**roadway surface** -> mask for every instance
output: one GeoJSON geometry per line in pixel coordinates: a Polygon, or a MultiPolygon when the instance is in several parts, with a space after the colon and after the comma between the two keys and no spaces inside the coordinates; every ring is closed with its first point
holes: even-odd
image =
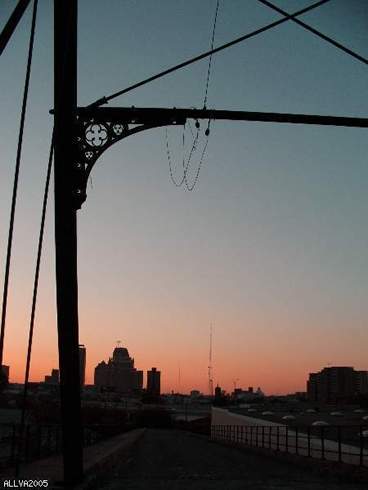
{"type": "Polygon", "coordinates": [[[298,467],[275,457],[256,454],[248,449],[239,450],[235,448],[223,446],[209,441],[207,437],[173,430],[148,429],[129,454],[104,481],[95,482],[100,490],[231,490],[346,490],[362,490],[367,488],[367,484],[339,482],[327,477],[316,474],[305,468],[298,467]]]}

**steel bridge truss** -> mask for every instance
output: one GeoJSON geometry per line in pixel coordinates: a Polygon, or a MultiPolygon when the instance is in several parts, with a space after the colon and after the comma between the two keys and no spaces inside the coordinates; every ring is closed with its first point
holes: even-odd
{"type": "Polygon", "coordinates": [[[202,109],[137,108],[133,107],[96,107],[77,108],[74,148],[75,152],[73,176],[73,197],[75,204],[75,209],[80,209],[87,196],[87,182],[92,169],[99,158],[109,147],[127,137],[146,130],[165,126],[184,125],[188,119],[197,120],[201,119],[284,123],[368,128],[368,118],[345,117],[299,114],[220,110],[202,109]]]}

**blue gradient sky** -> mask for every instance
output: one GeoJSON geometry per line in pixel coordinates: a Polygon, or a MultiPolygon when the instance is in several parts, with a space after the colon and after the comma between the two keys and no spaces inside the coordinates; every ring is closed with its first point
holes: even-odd
{"type": "MultiPolygon", "coordinates": [[[[214,122],[199,183],[192,193],[174,187],[170,180],[165,145],[165,129],[156,129],[128,139],[108,150],[94,168],[86,202],[79,214],[80,340],[87,345],[87,379],[91,382],[94,365],[109,356],[118,338],[127,346],[139,369],[161,368],[164,390],[178,389],[178,366],[181,370],[181,389],[207,389],[209,326],[212,321],[214,332],[214,380],[230,391],[236,378],[238,386],[258,385],[271,394],[304,389],[307,374],[330,363],[368,369],[366,356],[368,303],[367,130],[250,123],[214,122]]],[[[207,107],[224,109],[314,113],[333,115],[367,116],[367,67],[290,22],[214,56],[207,107]]],[[[99,1],[79,0],[79,105],[84,105],[208,49],[216,0],[99,1]]],[[[4,361],[11,365],[11,379],[20,381],[23,376],[34,264],[42,193],[52,121],[48,111],[53,106],[53,21],[52,2],[40,0],[17,212],[4,361]]],[[[29,10],[0,60],[1,155],[0,255],[4,264],[17,135],[30,21],[29,10]]],[[[36,380],[57,365],[52,204],[50,199],[31,376],[36,380]]],[[[112,105],[202,107],[208,61],[203,61],[119,98],[112,105]]],[[[302,19],[368,57],[368,3],[362,0],[333,0],[302,19]]],[[[220,5],[215,46],[279,18],[276,14],[254,0],[223,0],[220,5]]],[[[168,130],[175,161],[181,165],[181,128],[168,130]]],[[[292,12],[312,2],[278,0],[277,5],[292,12]]],[[[0,22],[3,26],[16,2],[6,1],[0,3],[0,22]]]]}

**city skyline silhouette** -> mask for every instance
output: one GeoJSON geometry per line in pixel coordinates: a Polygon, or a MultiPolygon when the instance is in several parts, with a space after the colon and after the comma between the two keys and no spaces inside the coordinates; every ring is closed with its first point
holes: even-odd
{"type": "MultiPolygon", "coordinates": [[[[157,364],[165,374],[163,390],[170,391],[177,383],[177,362],[181,365],[183,391],[198,388],[205,393],[207,384],[209,323],[215,323],[213,379],[230,392],[234,378],[240,378],[243,385],[261,386],[267,393],[283,393],[303,390],[307,374],[328,364],[367,368],[363,346],[367,340],[366,325],[367,259],[365,130],[252,123],[213,122],[207,151],[197,186],[192,193],[176,189],[170,180],[163,129],[156,129],[114,145],[94,167],[88,186],[88,201],[78,216],[79,238],[80,340],[88,346],[87,383],[92,381],[92,367],[109,352],[114,338],[123,338],[143,371],[157,364]]],[[[283,26],[214,56],[208,95],[208,108],[314,113],[365,117],[367,108],[363,95],[367,80],[366,67],[286,21],[283,26]]],[[[79,105],[83,105],[208,48],[213,19],[210,1],[194,8],[191,2],[163,3],[159,10],[152,5],[124,5],[113,1],[107,10],[97,2],[92,10],[81,0],[79,16],[79,105]]],[[[48,112],[52,107],[52,4],[40,3],[36,40],[15,233],[14,262],[10,285],[7,337],[3,364],[11,364],[11,380],[23,382],[28,319],[41,197],[52,119],[48,112]]],[[[1,223],[7,223],[9,208],[19,104],[30,15],[28,11],[0,60],[1,77],[0,103],[7,120],[2,120],[3,154],[1,223]]],[[[31,379],[38,380],[58,364],[56,339],[52,202],[50,202],[37,312],[31,379]]],[[[119,99],[116,105],[183,107],[202,106],[208,64],[205,60],[119,99]]],[[[368,7],[353,1],[350,8],[337,1],[305,16],[307,21],[363,54],[367,44],[364,23],[368,7]]],[[[220,44],[279,17],[259,4],[237,2],[220,8],[215,43],[220,44]]],[[[180,179],[182,129],[168,128],[176,177],[180,179]]],[[[3,26],[12,7],[3,5],[0,15],[3,26]]],[[[4,258],[6,238],[4,229],[0,237],[0,248],[4,258]]],[[[199,156],[197,152],[190,177],[194,178],[199,156]]],[[[187,153],[190,148],[190,128],[186,127],[187,153]]],[[[291,10],[291,2],[284,1],[279,6],[291,10]]],[[[203,123],[200,144],[204,144],[203,123]]]]}

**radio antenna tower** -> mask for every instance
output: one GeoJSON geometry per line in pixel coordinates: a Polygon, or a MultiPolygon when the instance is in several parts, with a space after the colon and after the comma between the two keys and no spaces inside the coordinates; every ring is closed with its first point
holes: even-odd
{"type": "Polygon", "coordinates": [[[212,369],[212,325],[211,323],[210,330],[210,337],[209,356],[208,375],[208,384],[209,392],[210,396],[213,396],[213,388],[212,369]]]}

